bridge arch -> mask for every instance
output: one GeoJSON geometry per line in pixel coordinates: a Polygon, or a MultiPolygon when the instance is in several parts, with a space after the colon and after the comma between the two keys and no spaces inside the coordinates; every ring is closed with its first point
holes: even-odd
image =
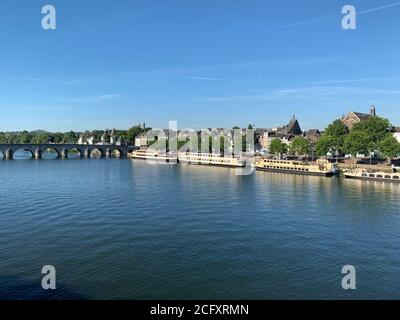
{"type": "Polygon", "coordinates": [[[41,150],[41,158],[46,159],[55,159],[60,157],[60,151],[55,147],[46,147],[41,150]]]}
{"type": "Polygon", "coordinates": [[[0,161],[5,159],[5,150],[4,152],[1,148],[0,150],[0,161]]]}
{"type": "Polygon", "coordinates": [[[116,147],[111,150],[111,153],[114,158],[115,157],[121,157],[121,158],[126,156],[126,153],[122,148],[116,147]]]}
{"type": "Polygon", "coordinates": [[[98,147],[94,147],[90,149],[89,150],[89,154],[91,158],[99,158],[104,156],[105,154],[104,150],[102,149],[104,148],[98,147]]]}
{"type": "Polygon", "coordinates": [[[24,147],[17,148],[19,147],[16,148],[7,150],[6,153],[11,151],[11,156],[13,159],[22,160],[33,159],[35,156],[35,152],[32,148],[24,147]]]}
{"type": "Polygon", "coordinates": [[[76,159],[81,157],[84,156],[84,153],[81,148],[77,147],[72,147],[67,150],[67,157],[70,159],[76,159]]]}

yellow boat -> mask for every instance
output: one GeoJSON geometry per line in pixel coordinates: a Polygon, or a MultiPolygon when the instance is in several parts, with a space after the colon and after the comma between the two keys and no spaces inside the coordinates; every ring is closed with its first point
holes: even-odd
{"type": "Polygon", "coordinates": [[[228,166],[226,167],[245,167],[245,161],[232,157],[225,157],[220,154],[203,153],[189,152],[178,152],[178,159],[180,163],[198,164],[203,165],[228,166]]]}
{"type": "Polygon", "coordinates": [[[273,172],[286,173],[306,175],[327,176],[328,177],[337,174],[337,169],[335,164],[331,163],[325,159],[319,159],[314,162],[301,161],[295,160],[282,160],[272,159],[265,157],[256,157],[255,162],[255,166],[257,170],[273,172]]]}

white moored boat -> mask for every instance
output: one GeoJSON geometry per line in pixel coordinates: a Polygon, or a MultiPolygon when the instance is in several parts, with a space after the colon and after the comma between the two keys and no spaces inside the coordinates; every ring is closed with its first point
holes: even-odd
{"type": "Polygon", "coordinates": [[[231,167],[245,167],[245,161],[232,157],[225,157],[220,154],[203,153],[183,152],[178,152],[178,158],[179,162],[184,163],[196,164],[205,165],[226,166],[231,167]]]}
{"type": "Polygon", "coordinates": [[[392,182],[396,183],[400,183],[400,173],[396,172],[382,172],[384,171],[376,172],[370,172],[364,169],[358,169],[360,168],[356,169],[347,170],[343,173],[346,178],[351,179],[367,180],[376,181],[392,182]]]}
{"type": "Polygon", "coordinates": [[[130,158],[135,159],[154,160],[160,161],[164,161],[168,162],[172,160],[176,160],[177,159],[171,156],[172,155],[164,154],[160,154],[158,151],[149,149],[142,149],[134,151],[130,154],[130,158]]]}

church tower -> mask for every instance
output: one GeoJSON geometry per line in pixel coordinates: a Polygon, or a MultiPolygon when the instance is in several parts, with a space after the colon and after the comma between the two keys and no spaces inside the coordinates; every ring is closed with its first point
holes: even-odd
{"type": "Polygon", "coordinates": [[[370,115],[375,116],[376,116],[376,107],[373,105],[372,104],[370,111],[370,115]]]}

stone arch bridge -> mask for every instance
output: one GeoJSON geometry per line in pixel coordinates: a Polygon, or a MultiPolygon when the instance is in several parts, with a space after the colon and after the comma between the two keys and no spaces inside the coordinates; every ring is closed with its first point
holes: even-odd
{"type": "Polygon", "coordinates": [[[47,150],[53,150],[57,153],[59,158],[67,158],[69,152],[73,150],[77,150],[81,157],[89,157],[93,150],[97,150],[102,157],[110,157],[114,151],[118,151],[120,157],[124,157],[132,150],[137,149],[133,146],[105,145],[92,145],[70,144],[0,144],[0,151],[3,155],[4,159],[9,160],[13,159],[14,153],[18,150],[22,150],[31,152],[33,158],[37,159],[41,159],[43,152],[47,150]]]}

